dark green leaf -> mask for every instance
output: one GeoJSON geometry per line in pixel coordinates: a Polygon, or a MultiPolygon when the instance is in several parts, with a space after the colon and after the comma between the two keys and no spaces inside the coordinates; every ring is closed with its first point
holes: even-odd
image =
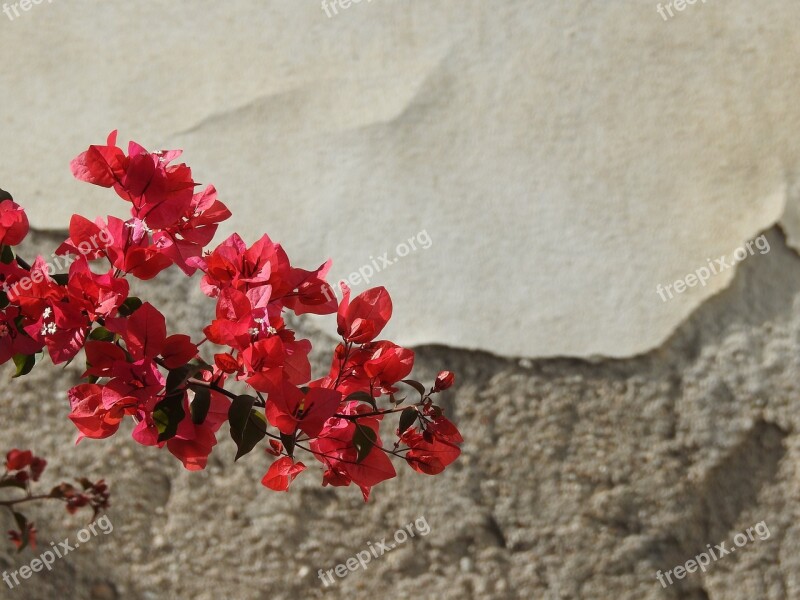
{"type": "Polygon", "coordinates": [[[414,424],[417,419],[418,415],[416,408],[409,406],[402,411],[399,422],[399,434],[401,434],[414,424]]]}
{"type": "Polygon", "coordinates": [[[187,380],[193,377],[200,371],[208,369],[208,365],[203,361],[198,359],[194,359],[187,364],[172,370],[168,373],[166,384],[166,392],[169,393],[182,387],[187,380]]]}
{"type": "Polygon", "coordinates": [[[10,193],[2,189],[0,189],[0,201],[6,200],[10,200],[14,201],[10,193]]]}
{"type": "Polygon", "coordinates": [[[13,377],[14,378],[26,375],[32,371],[36,361],[36,355],[15,354],[13,357],[13,361],[16,367],[16,371],[13,377]]]}
{"type": "Polygon", "coordinates": [[[373,396],[363,391],[357,391],[347,396],[346,401],[358,401],[365,402],[369,404],[376,410],[378,409],[376,402],[373,396]]]}
{"type": "Polygon", "coordinates": [[[88,337],[90,340],[97,341],[112,342],[115,338],[115,334],[106,328],[101,326],[96,328],[91,331],[88,337]]]}
{"type": "Polygon", "coordinates": [[[232,401],[228,415],[229,419],[231,436],[237,446],[236,460],[249,453],[266,435],[266,420],[263,414],[253,407],[256,401],[253,396],[241,395],[232,401]]]}
{"type": "Polygon", "coordinates": [[[2,309],[6,308],[9,304],[8,296],[7,296],[6,292],[0,292],[0,309],[2,309]]]}
{"type": "Polygon", "coordinates": [[[366,458],[376,443],[377,435],[375,431],[369,427],[356,423],[356,431],[353,437],[353,444],[357,451],[357,458],[356,462],[360,462],[366,458]]]}
{"type": "Polygon", "coordinates": [[[26,488],[26,484],[17,480],[14,478],[11,478],[0,481],[0,488],[14,487],[19,488],[25,490],[26,488]]]}
{"type": "Polygon", "coordinates": [[[69,276],[66,272],[61,274],[54,274],[50,277],[59,285],[62,286],[66,286],[69,280],[69,276]]]}
{"type": "Polygon", "coordinates": [[[21,534],[21,544],[17,552],[21,552],[24,548],[28,546],[29,540],[29,534],[28,523],[26,517],[22,514],[18,512],[14,511],[13,514],[15,520],[20,530],[21,534]]]}
{"type": "Polygon", "coordinates": [[[157,429],[159,433],[158,442],[167,441],[176,435],[179,424],[185,418],[185,412],[183,408],[183,402],[185,393],[182,389],[168,395],[160,402],[156,405],[152,417],[157,429]]]}
{"type": "Polygon", "coordinates": [[[11,264],[15,258],[15,254],[11,246],[6,245],[2,245],[0,252],[0,261],[4,264],[11,264]]]}
{"type": "Polygon", "coordinates": [[[280,437],[287,455],[293,458],[293,453],[295,448],[296,442],[296,438],[294,434],[285,434],[281,432],[280,437]]]}
{"type": "Polygon", "coordinates": [[[424,385],[417,381],[408,379],[404,379],[402,382],[412,387],[419,392],[421,398],[425,396],[426,390],[424,385]]]}
{"type": "Polygon", "coordinates": [[[142,306],[143,302],[137,297],[128,297],[118,309],[120,316],[126,317],[132,314],[142,306]]]}
{"type": "Polygon", "coordinates": [[[203,423],[207,417],[210,406],[211,398],[210,390],[206,387],[197,385],[191,385],[190,388],[194,391],[195,395],[190,405],[191,416],[193,423],[198,425],[203,423]]]}

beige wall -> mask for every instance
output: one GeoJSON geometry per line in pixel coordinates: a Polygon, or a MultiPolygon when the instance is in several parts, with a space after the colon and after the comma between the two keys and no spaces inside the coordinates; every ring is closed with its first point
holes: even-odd
{"type": "Polygon", "coordinates": [[[795,183],[798,160],[798,3],[784,1],[695,3],[665,22],[651,1],[575,3],[534,1],[363,1],[328,17],[318,2],[68,2],[36,4],[12,20],[0,14],[2,114],[0,184],[26,205],[37,228],[63,228],[75,210],[91,216],[123,211],[113,194],[71,181],[69,158],[113,129],[150,147],[183,147],[199,182],[213,182],[236,215],[228,225],[252,240],[265,231],[284,244],[297,263],[310,267],[333,257],[335,276],[346,277],[413,236],[430,236],[430,248],[417,250],[372,277],[370,285],[387,285],[396,302],[396,327],[387,333],[406,343],[439,343],[520,356],[629,356],[659,345],[701,302],[730,283],[732,268],[664,302],[655,287],[684,277],[779,221],[798,231],[795,183]]]}

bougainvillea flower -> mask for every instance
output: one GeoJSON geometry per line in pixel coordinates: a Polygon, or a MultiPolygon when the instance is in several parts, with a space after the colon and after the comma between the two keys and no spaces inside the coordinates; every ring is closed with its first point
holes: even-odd
{"type": "Polygon", "coordinates": [[[153,238],[156,246],[162,254],[168,257],[188,275],[192,275],[203,262],[200,258],[205,246],[211,242],[217,230],[219,223],[229,218],[231,214],[225,205],[217,199],[216,188],[210,186],[202,192],[194,195],[186,212],[176,225],[155,232],[153,238]]]}
{"type": "Polygon", "coordinates": [[[0,202],[0,244],[13,246],[19,244],[27,235],[29,231],[29,223],[25,211],[17,204],[13,200],[5,199],[0,202]]]}
{"type": "Polygon", "coordinates": [[[311,349],[311,344],[308,340],[284,341],[278,336],[273,336],[262,340],[258,340],[241,353],[247,383],[256,390],[269,393],[279,393],[284,380],[296,386],[301,385],[309,381],[311,374],[311,369],[308,355],[311,349]]]}
{"type": "Polygon", "coordinates": [[[113,276],[111,271],[105,274],[95,274],[89,268],[86,257],[81,257],[70,268],[67,290],[69,295],[69,302],[87,313],[91,321],[101,318],[107,318],[115,315],[117,310],[128,297],[129,285],[127,281],[113,276]]]}
{"type": "Polygon", "coordinates": [[[336,413],[342,398],[341,393],[335,390],[323,388],[310,388],[306,393],[287,382],[280,392],[270,394],[266,404],[266,415],[269,423],[277,428],[283,433],[289,435],[294,434],[298,428],[311,438],[316,437],[322,429],[326,421],[336,413]]]}
{"type": "Polygon", "coordinates": [[[12,449],[7,454],[5,466],[7,471],[14,471],[24,469],[31,465],[34,457],[31,451],[27,450],[24,451],[16,449],[12,449]]]}
{"type": "Polygon", "coordinates": [[[291,285],[292,291],[288,292],[281,297],[282,304],[299,316],[306,313],[321,315],[332,314],[337,311],[338,305],[335,294],[331,286],[324,279],[331,267],[333,261],[329,260],[314,271],[308,271],[297,268],[291,269],[291,285]]]}
{"type": "MultiPolygon", "coordinates": [[[[379,432],[380,416],[358,418],[358,426],[352,420],[334,417],[328,420],[318,438],[311,441],[310,446],[315,453],[315,457],[327,467],[323,479],[323,485],[346,486],[352,482],[360,487],[364,500],[368,500],[371,487],[383,481],[396,476],[396,472],[389,458],[383,450],[379,432]],[[374,443],[362,460],[358,462],[358,451],[352,442],[358,427],[371,429],[374,443]]],[[[346,415],[357,415],[372,411],[370,407],[350,401],[339,413],[346,415]]]]}
{"type": "Polygon", "coordinates": [[[10,306],[0,312],[0,364],[3,364],[9,360],[15,355],[20,354],[28,356],[32,355],[38,352],[42,349],[44,344],[33,339],[24,332],[19,330],[17,326],[17,321],[20,315],[19,309],[14,306],[10,306]]]}
{"type": "Polygon", "coordinates": [[[273,276],[276,281],[281,283],[288,280],[291,270],[288,257],[280,245],[272,243],[269,237],[265,235],[249,248],[238,234],[234,234],[225,240],[206,257],[203,268],[205,275],[201,282],[201,290],[211,297],[216,297],[224,288],[233,288],[241,292],[256,287],[270,284],[273,276]]]}
{"type": "Polygon", "coordinates": [[[105,187],[113,187],[120,197],[132,203],[132,216],[143,221],[152,229],[162,229],[177,224],[191,204],[195,184],[192,178],[190,168],[183,164],[170,166],[170,162],[181,155],[180,151],[160,151],[151,153],[135,142],[129,142],[128,157],[116,144],[116,130],[109,135],[106,146],[92,145],[71,162],[72,173],[77,179],[105,187]]]}
{"type": "Polygon", "coordinates": [[[216,318],[209,326],[204,329],[204,333],[209,340],[214,343],[231,347],[238,350],[243,350],[249,346],[252,340],[258,333],[252,305],[248,297],[242,292],[233,288],[226,288],[219,295],[216,308],[216,318]]]}
{"type": "Polygon", "coordinates": [[[75,424],[80,433],[78,441],[84,438],[101,439],[109,437],[116,433],[125,414],[125,407],[121,402],[109,409],[105,407],[103,400],[103,387],[96,384],[82,384],[69,389],[68,394],[71,411],[68,418],[75,424]]]}
{"type": "Polygon", "coordinates": [[[400,435],[400,440],[411,449],[405,455],[406,460],[411,468],[421,473],[432,475],[439,474],[450,464],[457,459],[461,451],[458,445],[463,442],[463,438],[456,427],[447,419],[440,415],[426,425],[425,431],[421,433],[417,427],[408,429],[400,435]]]}
{"type": "Polygon", "coordinates": [[[291,482],[296,478],[298,474],[305,470],[306,466],[301,462],[294,462],[293,459],[287,456],[278,459],[272,463],[261,483],[268,488],[277,491],[287,491],[291,482]]]}
{"type": "Polygon", "coordinates": [[[114,243],[114,238],[103,220],[99,218],[94,222],[76,214],[71,217],[69,228],[69,238],[61,244],[55,252],[58,256],[69,254],[83,256],[88,260],[92,260],[106,256],[106,248],[114,243]]]}
{"type": "Polygon", "coordinates": [[[371,345],[369,352],[374,348],[372,355],[363,365],[364,373],[369,377],[373,388],[379,388],[382,393],[391,393],[398,391],[392,385],[407,377],[412,372],[414,361],[414,352],[388,341],[380,341],[371,345]]]}
{"type": "Polygon", "coordinates": [[[343,297],[338,310],[338,333],[347,341],[358,344],[363,344],[374,340],[381,332],[391,317],[392,311],[392,303],[389,295],[384,287],[378,287],[365,290],[350,302],[350,288],[342,283],[343,297]]]}
{"type": "Polygon", "coordinates": [[[172,260],[167,256],[152,242],[143,222],[133,219],[126,222],[114,217],[108,217],[108,231],[114,242],[106,248],[107,256],[114,267],[125,273],[129,273],[142,280],[149,280],[172,264],[172,260]]]}

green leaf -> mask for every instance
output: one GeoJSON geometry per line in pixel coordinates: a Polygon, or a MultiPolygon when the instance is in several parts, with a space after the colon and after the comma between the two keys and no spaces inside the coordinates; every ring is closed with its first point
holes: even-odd
{"type": "Polygon", "coordinates": [[[35,365],[36,359],[36,355],[15,354],[13,357],[13,361],[16,367],[16,371],[12,378],[15,378],[29,374],[35,365]]]}
{"type": "Polygon", "coordinates": [[[190,388],[194,393],[194,398],[190,404],[190,409],[192,422],[197,425],[202,424],[205,420],[209,412],[211,400],[211,394],[208,387],[197,385],[191,385],[190,388]]]}
{"type": "Polygon", "coordinates": [[[7,200],[12,200],[13,202],[13,198],[10,193],[2,189],[0,189],[0,201],[7,200]]]}
{"type": "Polygon", "coordinates": [[[22,514],[18,512],[14,511],[13,514],[15,520],[20,530],[21,534],[21,544],[18,550],[20,553],[29,543],[29,536],[28,523],[26,517],[22,514]]]}
{"type": "Polygon", "coordinates": [[[89,340],[97,341],[110,342],[115,340],[115,334],[103,326],[99,326],[91,331],[88,337],[89,340]]]}
{"type": "Polygon", "coordinates": [[[179,424],[185,418],[185,412],[183,408],[183,403],[185,392],[182,390],[169,394],[160,402],[155,406],[152,417],[157,429],[159,433],[158,442],[167,441],[176,435],[179,424]]]}
{"type": "Polygon", "coordinates": [[[14,478],[11,478],[0,481],[0,488],[14,487],[25,490],[26,489],[26,484],[17,480],[14,478]]]}
{"type": "Polygon", "coordinates": [[[359,401],[369,403],[376,411],[378,408],[374,397],[367,393],[363,391],[356,391],[346,397],[345,401],[359,401]]]}
{"type": "Polygon", "coordinates": [[[296,438],[294,434],[285,434],[281,432],[280,435],[281,441],[288,456],[293,458],[293,455],[296,444],[296,438]]]}
{"type": "Polygon", "coordinates": [[[123,317],[128,317],[141,307],[143,303],[141,299],[133,296],[126,299],[118,309],[119,315],[123,317]]]}
{"type": "Polygon", "coordinates": [[[416,408],[409,406],[402,411],[399,422],[399,434],[401,434],[414,424],[417,419],[418,415],[416,408]]]}
{"type": "Polygon", "coordinates": [[[0,292],[0,309],[2,309],[6,308],[9,304],[9,300],[6,292],[0,292]]]}
{"type": "Polygon", "coordinates": [[[169,371],[166,383],[166,392],[170,393],[182,387],[187,380],[193,377],[199,372],[211,368],[205,362],[199,359],[194,359],[185,365],[169,371]]]}
{"type": "Polygon", "coordinates": [[[262,412],[253,407],[257,399],[252,396],[246,395],[241,395],[232,401],[229,411],[229,419],[231,436],[237,446],[237,453],[235,457],[235,461],[249,453],[265,437],[267,425],[266,419],[262,412]]]}
{"type": "Polygon", "coordinates": [[[356,463],[363,461],[369,454],[376,442],[377,438],[377,433],[372,429],[366,426],[356,423],[356,431],[353,437],[353,444],[357,451],[356,463]]]}
{"type": "Polygon", "coordinates": [[[0,252],[0,261],[4,264],[11,264],[15,258],[15,254],[11,246],[6,245],[2,245],[0,252]]]}
{"type": "Polygon", "coordinates": [[[51,275],[52,279],[60,286],[66,286],[69,281],[69,275],[66,273],[62,273],[60,274],[55,274],[51,275]]]}
{"type": "Polygon", "coordinates": [[[423,398],[426,392],[426,389],[423,384],[417,381],[409,379],[403,379],[402,382],[412,387],[419,392],[421,398],[423,398]]]}

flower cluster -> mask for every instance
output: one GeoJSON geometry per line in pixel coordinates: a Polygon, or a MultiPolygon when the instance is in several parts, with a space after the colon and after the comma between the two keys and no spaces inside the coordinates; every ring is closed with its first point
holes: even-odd
{"type": "Polygon", "coordinates": [[[132,141],[125,152],[116,145],[116,131],[104,145],[92,145],[70,164],[77,179],[111,189],[130,206],[130,217],[91,220],[75,214],[71,219],[68,238],[55,253],[69,258],[69,272],[55,275],[41,256],[29,265],[12,251],[29,230],[26,215],[7,194],[0,204],[0,309],[0,362],[14,359],[18,376],[29,372],[45,349],[55,364],[71,361],[83,349],[87,361],[83,382],[69,390],[70,416],[81,438],[109,438],[126,418],[134,419],[133,438],[140,444],[168,449],[189,470],[203,469],[226,421],[238,449],[236,459],[252,451],[263,440],[268,440],[267,454],[276,457],[261,482],[272,490],[285,490],[307,466],[294,458],[298,450],[307,451],[321,464],[323,485],[358,485],[366,501],[373,486],[396,475],[390,456],[398,457],[419,473],[438,474],[459,456],[462,437],[433,399],[453,384],[454,375],[444,370],[429,389],[410,378],[415,352],[379,337],[392,314],[392,301],[384,287],[369,289],[353,298],[346,286],[340,303],[326,279],[330,261],[310,271],[293,266],[283,248],[265,235],[249,247],[236,233],[209,251],[219,223],[231,216],[212,185],[198,192],[189,166],[173,163],[181,151],[148,151],[132,141]],[[189,276],[201,272],[200,289],[216,303],[215,317],[203,330],[203,339],[168,331],[165,316],[153,305],[131,296],[128,278],[151,279],[173,264],[189,276]],[[340,342],[334,350],[329,371],[313,379],[308,356],[312,345],[287,326],[286,314],[336,315],[340,342]],[[383,443],[380,426],[385,416],[398,414],[394,443],[383,443]],[[420,398],[401,407],[406,398],[397,397],[402,384],[420,398]],[[199,346],[207,342],[215,346],[208,363],[200,357],[199,346]],[[247,393],[233,393],[227,383],[243,387],[247,393]]]}
{"type": "Polygon", "coordinates": [[[38,482],[47,465],[47,461],[28,450],[13,449],[7,453],[4,472],[0,478],[0,488],[24,490],[25,495],[10,499],[0,501],[0,507],[4,507],[10,511],[18,528],[8,531],[9,539],[20,551],[29,545],[35,548],[37,531],[34,523],[29,521],[17,508],[21,504],[32,501],[57,500],[63,501],[68,512],[72,515],[81,508],[88,507],[93,510],[93,519],[101,511],[109,507],[109,488],[103,480],[94,482],[84,477],[77,480],[80,489],[69,483],[63,482],[53,488],[49,493],[33,494],[32,483],[38,482]]]}

